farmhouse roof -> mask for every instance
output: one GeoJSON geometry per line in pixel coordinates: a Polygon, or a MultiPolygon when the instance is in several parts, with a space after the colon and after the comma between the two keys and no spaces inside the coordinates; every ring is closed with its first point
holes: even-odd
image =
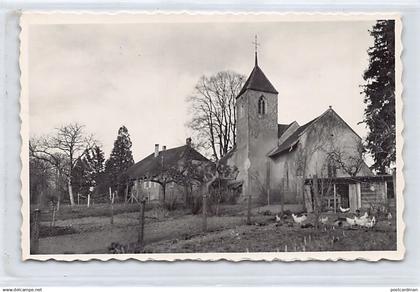
{"type": "Polygon", "coordinates": [[[156,158],[154,153],[150,154],[145,158],[132,166],[126,171],[130,179],[149,179],[154,177],[160,174],[163,168],[168,169],[166,168],[176,167],[180,161],[187,157],[192,160],[208,162],[209,160],[189,145],[185,145],[161,151],[158,152],[158,156],[156,158]]]}
{"type": "Polygon", "coordinates": [[[241,96],[245,91],[249,89],[259,91],[278,94],[278,93],[274,87],[265,75],[257,63],[256,63],[252,71],[241,90],[238,95],[237,98],[241,96]]]}

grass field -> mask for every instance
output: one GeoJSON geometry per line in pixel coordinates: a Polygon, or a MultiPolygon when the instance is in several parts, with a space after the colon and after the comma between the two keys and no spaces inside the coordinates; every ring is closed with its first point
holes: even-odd
{"type": "MultiPolygon", "coordinates": [[[[88,209],[86,205],[76,205],[72,206],[68,205],[61,205],[59,212],[56,213],[56,220],[64,220],[80,218],[89,217],[110,216],[111,212],[111,208],[110,204],[101,203],[92,205],[88,209]]],[[[129,204],[119,203],[114,205],[114,215],[123,213],[138,212],[140,208],[139,204],[129,204]]],[[[41,216],[40,220],[44,222],[48,222],[52,220],[52,210],[49,208],[43,208],[41,211],[41,216]]],[[[147,210],[149,210],[156,204],[152,203],[146,205],[147,210]]],[[[31,205],[31,210],[35,210],[35,207],[31,205]]]]}
{"type": "Polygon", "coordinates": [[[312,228],[303,229],[298,227],[290,227],[286,225],[280,226],[274,224],[270,224],[266,226],[250,226],[244,225],[219,232],[215,232],[204,235],[199,235],[188,240],[174,240],[162,242],[158,242],[147,246],[144,252],[151,253],[177,253],[194,252],[198,253],[215,252],[300,252],[319,251],[392,250],[396,250],[396,234],[395,230],[379,227],[371,230],[363,229],[324,229],[316,230],[312,228]]]}
{"type": "MultiPolygon", "coordinates": [[[[275,212],[280,206],[260,207],[253,209],[253,225],[246,225],[246,213],[243,206],[235,205],[221,206],[222,216],[208,216],[208,232],[202,233],[202,216],[189,214],[188,210],[166,211],[161,208],[149,208],[146,213],[145,236],[145,245],[144,249],[137,246],[139,227],[138,205],[122,205],[115,208],[113,225],[110,221],[108,205],[98,205],[93,208],[78,208],[68,209],[63,212],[55,224],[57,230],[64,232],[62,235],[55,232],[48,234],[49,221],[41,222],[44,226],[43,236],[40,240],[40,248],[39,253],[57,254],[70,253],[108,253],[112,242],[124,247],[124,252],[128,253],[139,252],[158,253],[207,252],[254,252],[327,251],[372,250],[396,250],[396,233],[395,222],[389,222],[384,218],[380,219],[377,225],[371,229],[361,228],[335,227],[331,225],[336,218],[344,214],[329,214],[329,224],[318,229],[313,228],[302,228],[294,223],[290,216],[280,224],[274,222],[274,215],[270,215],[268,211],[275,212]]],[[[313,215],[309,215],[308,221],[314,222],[313,215]]],[[[117,249],[111,252],[122,252],[117,249]]]]}

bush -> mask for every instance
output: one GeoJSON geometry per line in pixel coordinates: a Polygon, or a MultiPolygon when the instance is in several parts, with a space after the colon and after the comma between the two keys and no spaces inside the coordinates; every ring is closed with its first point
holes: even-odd
{"type": "Polygon", "coordinates": [[[225,203],[230,204],[236,204],[240,195],[240,193],[238,190],[232,189],[225,185],[221,185],[220,190],[219,191],[218,187],[211,188],[210,193],[210,198],[211,204],[221,204],[225,203]]]}
{"type": "Polygon", "coordinates": [[[153,209],[152,214],[153,214],[152,216],[157,219],[160,220],[164,219],[164,218],[168,217],[169,214],[167,209],[161,206],[157,206],[157,207],[153,209]]]}
{"type": "Polygon", "coordinates": [[[176,196],[169,196],[169,198],[163,202],[164,208],[169,211],[173,211],[176,210],[179,204],[176,196]]]}
{"type": "Polygon", "coordinates": [[[192,214],[195,215],[199,214],[202,210],[202,196],[200,196],[196,195],[195,197],[194,195],[190,201],[190,207],[189,205],[192,214]]]}

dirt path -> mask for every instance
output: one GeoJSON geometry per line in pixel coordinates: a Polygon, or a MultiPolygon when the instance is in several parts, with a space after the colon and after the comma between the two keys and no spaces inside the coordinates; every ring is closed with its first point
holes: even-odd
{"type": "MultiPolygon", "coordinates": [[[[99,231],[87,232],[51,237],[41,238],[39,242],[39,254],[63,254],[86,253],[106,253],[109,245],[113,242],[127,243],[136,241],[138,236],[138,225],[124,226],[118,224],[111,226],[99,231]]],[[[146,223],[145,230],[145,244],[168,239],[182,238],[186,234],[196,234],[200,232],[202,227],[202,222],[200,216],[188,215],[182,217],[159,222],[146,223]]],[[[231,216],[227,217],[208,217],[208,227],[209,231],[232,227],[243,224],[244,220],[243,217],[231,216]]],[[[115,222],[123,223],[126,219],[135,224],[134,214],[123,220],[124,216],[115,222]],[[121,219],[121,222],[117,221],[121,219]]],[[[99,219],[97,223],[101,222],[106,219],[99,219]]]]}

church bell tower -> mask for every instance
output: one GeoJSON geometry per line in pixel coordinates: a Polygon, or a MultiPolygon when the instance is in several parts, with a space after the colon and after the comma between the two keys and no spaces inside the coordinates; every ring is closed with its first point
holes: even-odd
{"type": "Polygon", "coordinates": [[[255,64],[253,69],[237,97],[236,103],[237,121],[237,153],[236,164],[240,173],[240,177],[243,181],[243,190],[242,195],[246,197],[251,194],[254,198],[258,196],[261,191],[261,184],[269,186],[269,159],[267,155],[277,144],[278,138],[278,93],[261,69],[258,64],[257,40],[255,40],[255,64]]]}

